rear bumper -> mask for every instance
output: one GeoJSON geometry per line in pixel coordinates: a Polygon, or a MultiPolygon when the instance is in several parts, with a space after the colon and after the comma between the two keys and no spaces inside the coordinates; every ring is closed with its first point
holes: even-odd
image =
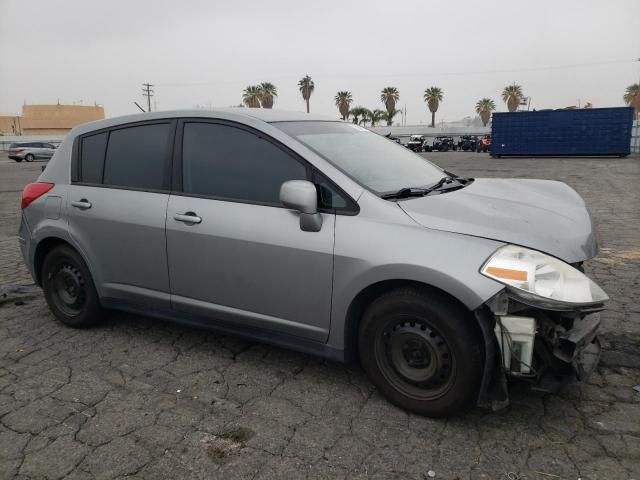
{"type": "Polygon", "coordinates": [[[23,213],[21,216],[20,228],[19,226],[18,237],[19,245],[23,259],[23,261],[27,268],[30,274],[34,280],[36,279],[30,250],[31,244],[31,234],[29,226],[23,213]]]}
{"type": "Polygon", "coordinates": [[[23,160],[25,157],[25,155],[21,154],[9,154],[8,157],[9,159],[18,160],[23,160]]]}

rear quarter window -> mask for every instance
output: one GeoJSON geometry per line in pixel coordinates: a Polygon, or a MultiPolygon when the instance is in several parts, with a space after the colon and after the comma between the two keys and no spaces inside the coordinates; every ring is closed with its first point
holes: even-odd
{"type": "Polygon", "coordinates": [[[97,134],[83,137],[81,141],[80,156],[80,177],[82,182],[87,183],[102,183],[103,169],[105,155],[108,135],[108,131],[97,134]]]}

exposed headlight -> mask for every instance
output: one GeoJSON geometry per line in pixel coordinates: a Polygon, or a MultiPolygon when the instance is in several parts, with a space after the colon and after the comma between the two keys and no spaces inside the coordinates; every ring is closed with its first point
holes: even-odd
{"type": "Polygon", "coordinates": [[[481,268],[481,273],[486,276],[522,292],[527,297],[537,297],[541,299],[575,305],[601,303],[609,299],[607,294],[597,285],[581,272],[565,262],[541,252],[514,245],[507,245],[497,250],[481,268]]]}

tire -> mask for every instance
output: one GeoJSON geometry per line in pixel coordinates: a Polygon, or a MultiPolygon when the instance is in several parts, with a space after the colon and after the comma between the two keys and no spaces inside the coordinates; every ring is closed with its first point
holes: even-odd
{"type": "Polygon", "coordinates": [[[103,319],[104,315],[90,272],[81,256],[69,246],[63,245],[55,248],[49,252],[44,261],[41,272],[41,279],[46,301],[55,317],[65,325],[75,328],[88,328],[98,323],[103,319]]]}
{"type": "Polygon", "coordinates": [[[477,399],[484,365],[484,355],[481,333],[473,315],[441,292],[425,289],[404,288],[391,291],[374,300],[366,310],[360,323],[358,341],[359,354],[362,367],[382,394],[393,403],[406,410],[430,417],[441,417],[459,413],[477,399]]]}
{"type": "Polygon", "coordinates": [[[32,154],[28,154],[25,156],[25,160],[28,162],[33,162],[35,160],[35,156],[32,154]]]}
{"type": "Polygon", "coordinates": [[[22,162],[22,159],[16,158],[18,159],[14,159],[14,161],[18,163],[22,162]]]}

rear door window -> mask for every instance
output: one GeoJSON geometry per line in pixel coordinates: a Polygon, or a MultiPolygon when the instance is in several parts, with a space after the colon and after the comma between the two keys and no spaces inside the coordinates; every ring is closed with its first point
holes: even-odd
{"type": "Polygon", "coordinates": [[[161,190],[166,189],[168,184],[167,163],[169,156],[170,135],[172,123],[161,123],[140,125],[111,130],[109,135],[106,152],[103,177],[103,181],[105,185],[147,190],[161,190]]]}
{"type": "Polygon", "coordinates": [[[308,178],[307,167],[282,148],[268,140],[250,131],[225,124],[190,122],[186,122],[183,129],[182,164],[183,192],[190,194],[250,203],[255,203],[281,206],[279,195],[281,184],[288,180],[308,178]]]}

